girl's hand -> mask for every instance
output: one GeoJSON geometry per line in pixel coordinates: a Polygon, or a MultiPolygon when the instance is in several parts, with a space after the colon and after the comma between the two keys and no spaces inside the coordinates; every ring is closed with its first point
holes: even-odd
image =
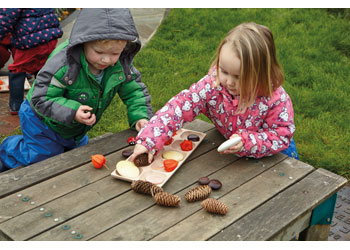
{"type": "Polygon", "coordinates": [[[153,154],[149,153],[146,147],[140,144],[136,144],[134,148],[134,151],[132,155],[130,156],[129,161],[135,162],[134,161],[135,157],[144,153],[148,153],[148,162],[151,163],[153,159],[153,154]]]}
{"type": "Polygon", "coordinates": [[[141,131],[139,130],[149,122],[145,119],[141,119],[139,120],[138,120],[135,127],[137,131],[141,131]]]}
{"type": "Polygon", "coordinates": [[[85,105],[81,105],[78,109],[75,115],[75,120],[80,123],[85,124],[89,126],[91,126],[96,123],[96,118],[95,114],[90,114],[92,113],[88,111],[90,111],[93,109],[89,106],[85,105]]]}
{"type": "MultiPolygon", "coordinates": [[[[232,154],[240,151],[243,146],[243,144],[241,140],[239,143],[227,149],[222,152],[219,153],[221,154],[232,154]]],[[[239,137],[239,135],[237,134],[233,134],[230,138],[230,139],[235,137],[239,137]]]]}

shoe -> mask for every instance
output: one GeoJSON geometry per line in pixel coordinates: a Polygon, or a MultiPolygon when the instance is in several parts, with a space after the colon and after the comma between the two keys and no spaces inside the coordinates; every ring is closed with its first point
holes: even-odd
{"type": "Polygon", "coordinates": [[[11,105],[10,103],[10,114],[13,115],[18,115],[19,111],[19,108],[17,108],[18,106],[12,103],[11,105]]]}
{"type": "Polygon", "coordinates": [[[10,72],[9,75],[9,85],[10,91],[9,89],[10,95],[9,101],[10,113],[13,115],[17,115],[20,108],[21,103],[23,102],[24,96],[24,85],[26,74],[25,72],[14,73],[10,72]]]}
{"type": "Polygon", "coordinates": [[[13,115],[18,115],[19,111],[13,110],[12,111],[10,107],[10,114],[13,115]]]}

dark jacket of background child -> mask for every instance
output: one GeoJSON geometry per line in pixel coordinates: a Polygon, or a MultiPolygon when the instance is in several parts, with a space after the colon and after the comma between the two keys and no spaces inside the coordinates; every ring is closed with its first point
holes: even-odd
{"type": "Polygon", "coordinates": [[[32,48],[58,38],[62,36],[63,32],[59,26],[59,21],[53,10],[55,9],[43,8],[36,8],[32,9],[22,8],[0,8],[0,41],[5,37],[8,32],[12,33],[11,42],[13,47],[22,50],[32,48]]]}

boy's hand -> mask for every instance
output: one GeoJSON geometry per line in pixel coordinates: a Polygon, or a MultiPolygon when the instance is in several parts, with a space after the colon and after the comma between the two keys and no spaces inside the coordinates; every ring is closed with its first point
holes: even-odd
{"type": "MultiPolygon", "coordinates": [[[[232,154],[240,151],[243,146],[243,144],[241,140],[239,143],[227,149],[222,152],[219,153],[221,154],[232,154]]],[[[230,138],[230,139],[235,137],[239,137],[239,135],[237,134],[233,134],[230,138]]]]}
{"type": "Polygon", "coordinates": [[[135,157],[144,153],[148,153],[148,162],[151,163],[153,159],[153,154],[149,153],[146,147],[140,144],[136,144],[134,148],[134,151],[132,155],[130,156],[129,161],[135,162],[134,161],[135,157]]]}
{"type": "Polygon", "coordinates": [[[138,120],[135,126],[136,130],[139,131],[141,131],[139,130],[149,122],[145,119],[141,119],[139,120],[138,120]]]}
{"type": "Polygon", "coordinates": [[[92,113],[88,111],[90,111],[93,109],[89,106],[85,105],[81,105],[78,109],[75,115],[75,120],[80,123],[85,124],[89,126],[91,126],[96,122],[96,118],[95,114],[90,114],[92,113]]]}

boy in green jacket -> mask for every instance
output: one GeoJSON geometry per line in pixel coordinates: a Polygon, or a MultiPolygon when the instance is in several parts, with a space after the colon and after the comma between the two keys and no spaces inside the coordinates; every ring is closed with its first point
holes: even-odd
{"type": "Polygon", "coordinates": [[[89,8],[81,11],[73,27],[70,38],[55,49],[42,69],[38,74],[34,83],[20,109],[21,127],[23,134],[6,138],[0,146],[0,172],[23,165],[30,165],[74,148],[88,143],[87,132],[97,123],[117,92],[127,108],[129,125],[138,131],[146,124],[153,113],[147,88],[141,81],[140,73],[133,65],[133,58],[140,49],[141,45],[132,17],[128,9],[93,9],[89,8]]]}

